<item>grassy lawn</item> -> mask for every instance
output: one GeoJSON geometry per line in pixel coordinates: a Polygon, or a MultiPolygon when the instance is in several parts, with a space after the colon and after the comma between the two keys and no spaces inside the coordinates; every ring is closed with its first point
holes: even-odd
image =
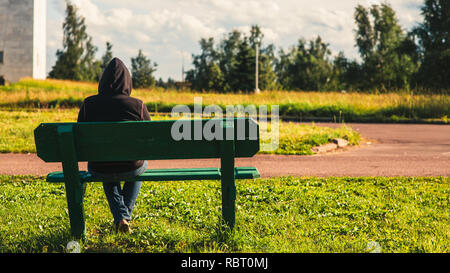
{"type": "MultiPolygon", "coordinates": [[[[228,94],[204,93],[187,91],[165,90],[156,88],[149,90],[134,90],[132,95],[144,101],[151,112],[170,112],[173,106],[180,104],[188,105],[193,109],[194,97],[202,97],[204,106],[215,104],[221,106],[224,110],[226,105],[279,105],[281,116],[300,118],[326,118],[339,121],[375,121],[379,122],[418,121],[434,121],[447,122],[450,115],[450,98],[449,94],[427,95],[415,95],[410,92],[381,94],[326,92],[263,91],[260,95],[248,94],[228,94]]],[[[97,93],[97,84],[55,80],[47,80],[43,81],[26,79],[12,85],[0,87],[0,107],[19,108],[25,107],[34,108],[69,108],[78,107],[86,97],[97,93]]]]}
{"type": "MultiPolygon", "coordinates": [[[[72,122],[76,121],[78,113],[78,109],[54,109],[0,110],[0,152],[5,153],[12,152],[19,153],[36,152],[35,148],[33,130],[41,123],[64,122],[72,122]]],[[[335,129],[324,127],[308,125],[301,125],[297,123],[280,122],[279,133],[279,148],[274,151],[265,153],[286,154],[296,154],[301,155],[312,154],[310,149],[314,146],[325,144],[334,138],[343,138],[348,140],[350,145],[358,145],[361,136],[355,131],[350,128],[343,125],[339,128],[335,129]]],[[[270,129],[266,135],[263,130],[261,132],[262,141],[268,143],[271,141],[270,129]]],[[[168,119],[171,117],[165,116],[152,116],[152,120],[168,119]]]]}
{"type": "MultiPolygon", "coordinates": [[[[304,178],[286,177],[284,178],[245,180],[237,182],[237,224],[233,233],[226,232],[219,223],[221,213],[220,200],[220,183],[215,181],[157,182],[145,182],[138,198],[132,221],[133,235],[114,234],[111,230],[112,218],[100,183],[90,183],[86,190],[85,207],[88,240],[82,245],[82,252],[311,252],[366,252],[367,243],[374,240],[380,244],[383,252],[450,252],[450,213],[449,208],[450,178],[304,178]]],[[[65,246],[70,239],[67,209],[63,184],[47,184],[42,177],[22,176],[0,176],[0,252],[64,252],[65,246]]]]}

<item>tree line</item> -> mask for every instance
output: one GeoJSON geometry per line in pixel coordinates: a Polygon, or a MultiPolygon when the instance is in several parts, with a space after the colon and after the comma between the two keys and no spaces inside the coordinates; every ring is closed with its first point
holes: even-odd
{"type": "MultiPolygon", "coordinates": [[[[186,72],[186,81],[191,82],[191,89],[221,92],[253,91],[255,87],[256,48],[258,48],[258,76],[259,88],[263,90],[295,90],[328,91],[342,90],[387,92],[398,90],[414,90],[422,92],[447,92],[450,88],[450,2],[446,0],[425,0],[421,10],[424,21],[408,31],[403,30],[391,5],[387,2],[366,7],[359,5],[354,10],[354,41],[360,56],[360,61],[347,58],[342,51],[334,55],[328,44],[319,36],[309,41],[302,38],[293,46],[286,50],[282,48],[277,50],[274,44],[264,44],[264,34],[258,25],[252,26],[248,34],[234,29],[225,35],[223,39],[217,42],[212,37],[199,40],[200,54],[192,54],[192,69],[186,72]]],[[[102,70],[112,57],[112,45],[108,42],[106,52],[100,61],[93,58],[98,48],[92,45],[92,39],[87,34],[84,19],[76,14],[76,8],[67,1],[66,19],[63,25],[64,33],[63,50],[57,50],[57,61],[49,76],[55,78],[95,81],[100,77],[102,70]]],[[[175,87],[175,81],[169,78],[166,83],[161,79],[157,80],[153,77],[157,64],[152,62],[139,50],[138,56],[131,59],[132,65],[133,84],[136,88],[156,86],[171,88],[175,87]]]]}
{"type": "Polygon", "coordinates": [[[450,90],[450,2],[445,0],[426,0],[421,10],[424,18],[423,22],[407,32],[402,29],[392,7],[386,2],[368,7],[358,5],[354,10],[355,31],[355,41],[361,60],[349,59],[341,52],[333,56],[328,44],[319,36],[309,41],[300,38],[296,45],[286,50],[281,48],[275,55],[275,45],[262,46],[264,36],[258,25],[252,26],[249,35],[234,30],[216,44],[213,38],[200,39],[201,54],[193,55],[193,69],[187,72],[186,79],[192,82],[193,89],[202,90],[215,90],[220,92],[253,91],[255,86],[256,43],[259,47],[258,78],[260,90],[312,90],[317,91],[350,90],[362,91],[373,90],[384,92],[395,90],[412,90],[437,92],[450,90]]]}

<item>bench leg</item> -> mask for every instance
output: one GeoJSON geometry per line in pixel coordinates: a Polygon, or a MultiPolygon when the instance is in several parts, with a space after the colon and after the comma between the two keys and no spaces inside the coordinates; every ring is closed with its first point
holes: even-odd
{"type": "Polygon", "coordinates": [[[86,240],[85,227],[85,220],[83,204],[83,199],[85,191],[86,185],[85,183],[80,183],[79,186],[75,186],[69,182],[66,182],[65,186],[66,190],[66,194],[68,207],[71,231],[71,235],[77,239],[86,240]]]}
{"type": "Polygon", "coordinates": [[[85,221],[83,207],[83,200],[85,188],[85,184],[81,182],[79,175],[78,160],[77,162],[75,144],[74,140],[73,125],[69,124],[60,126],[57,128],[59,148],[62,156],[62,166],[64,174],[66,194],[71,228],[71,234],[74,238],[85,240],[85,221]]]}
{"type": "MultiPolygon", "coordinates": [[[[235,172],[235,164],[234,160],[235,154],[235,147],[234,138],[221,141],[221,175],[222,197],[222,216],[226,224],[227,224],[232,230],[235,224],[235,203],[236,197],[235,172]]],[[[227,136],[228,131],[232,131],[233,134],[233,122],[228,122],[223,125],[224,131],[224,136],[227,136]]]]}
{"type": "Polygon", "coordinates": [[[236,193],[236,189],[234,177],[230,178],[232,179],[222,179],[222,216],[226,224],[227,224],[232,230],[235,224],[235,207],[236,193]]]}

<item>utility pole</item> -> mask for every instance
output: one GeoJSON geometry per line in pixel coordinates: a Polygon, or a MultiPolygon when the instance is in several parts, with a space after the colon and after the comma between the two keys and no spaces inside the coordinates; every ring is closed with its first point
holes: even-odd
{"type": "Polygon", "coordinates": [[[184,54],[182,54],[182,69],[181,78],[181,82],[184,82],[184,73],[185,75],[184,70],[184,54]]]}
{"type": "Polygon", "coordinates": [[[177,89],[185,90],[183,89],[188,88],[191,86],[191,83],[185,81],[185,76],[184,61],[184,55],[182,52],[182,59],[181,76],[181,81],[179,82],[175,82],[177,89]]]}
{"type": "Polygon", "coordinates": [[[259,62],[259,44],[260,40],[261,39],[257,38],[255,40],[255,50],[256,54],[255,63],[255,94],[259,94],[260,93],[258,81],[259,74],[258,76],[259,62]]]}

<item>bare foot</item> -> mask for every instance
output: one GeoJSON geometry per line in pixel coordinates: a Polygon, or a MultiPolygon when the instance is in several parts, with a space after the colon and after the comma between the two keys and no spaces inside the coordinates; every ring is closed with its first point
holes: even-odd
{"type": "Polygon", "coordinates": [[[132,233],[131,229],[127,220],[123,219],[118,223],[118,232],[131,234],[132,233]]]}

